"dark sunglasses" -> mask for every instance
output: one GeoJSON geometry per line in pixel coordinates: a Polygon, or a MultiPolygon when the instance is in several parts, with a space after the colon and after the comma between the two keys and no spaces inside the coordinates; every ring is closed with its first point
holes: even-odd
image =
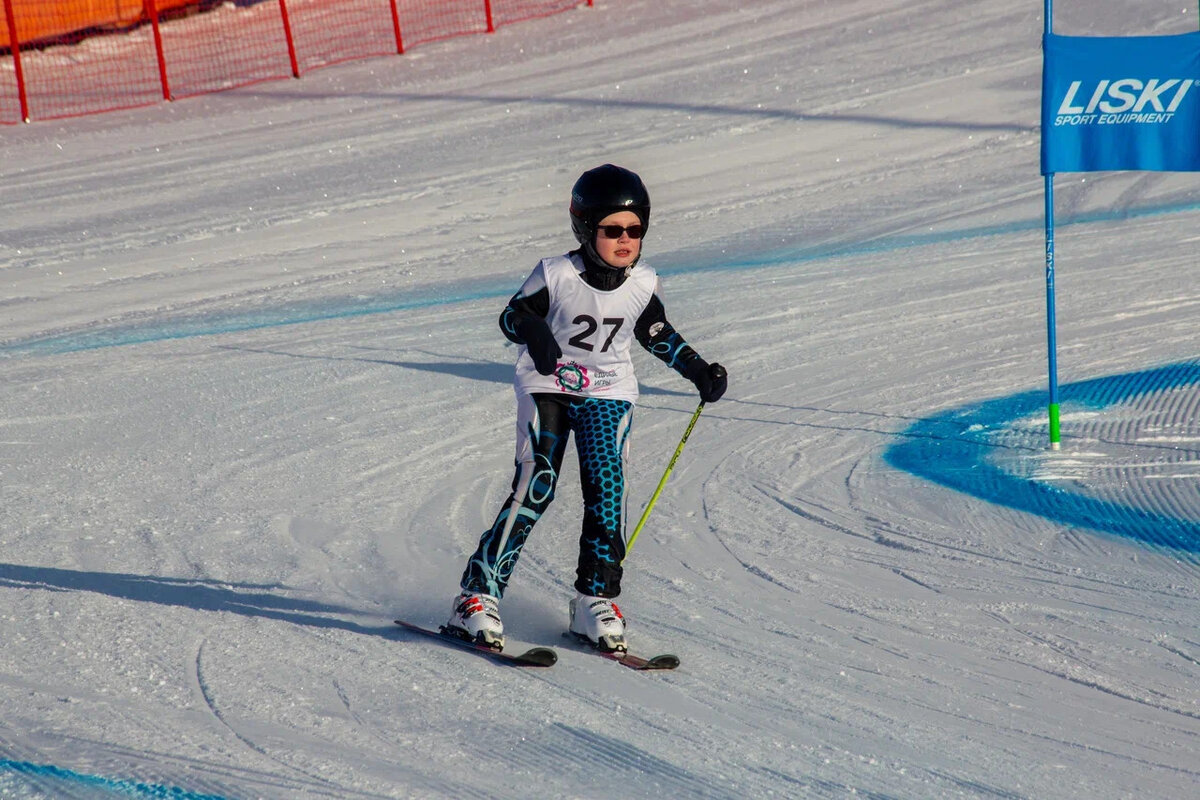
{"type": "Polygon", "coordinates": [[[622,235],[627,233],[631,239],[639,240],[643,238],[645,231],[645,226],[640,224],[636,224],[629,226],[623,226],[622,225],[604,225],[597,228],[598,232],[603,238],[610,239],[619,239],[622,235]]]}

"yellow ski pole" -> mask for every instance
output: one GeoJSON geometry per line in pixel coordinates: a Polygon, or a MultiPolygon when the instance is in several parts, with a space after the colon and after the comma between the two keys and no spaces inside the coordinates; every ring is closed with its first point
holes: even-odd
{"type": "Polygon", "coordinates": [[[669,477],[705,405],[702,400],[693,414],[687,427],[665,471],[638,522],[630,538],[626,544],[626,558],[664,488],[669,477]]]}

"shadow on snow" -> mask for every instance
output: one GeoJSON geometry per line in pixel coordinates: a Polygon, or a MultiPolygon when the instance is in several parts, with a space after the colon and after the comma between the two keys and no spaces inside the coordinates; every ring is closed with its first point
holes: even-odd
{"type": "Polygon", "coordinates": [[[336,629],[362,634],[395,636],[396,631],[391,625],[367,626],[329,615],[362,613],[358,610],[317,601],[287,597],[271,591],[282,587],[256,584],[233,583],[201,579],[181,579],[121,573],[109,573],[0,563],[0,587],[68,591],[85,591],[121,599],[187,608],[199,611],[229,612],[245,616],[271,619],[313,627],[336,629]]]}

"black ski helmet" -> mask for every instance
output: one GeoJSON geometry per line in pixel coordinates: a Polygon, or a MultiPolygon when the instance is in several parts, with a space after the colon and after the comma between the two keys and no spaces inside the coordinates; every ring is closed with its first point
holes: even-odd
{"type": "Polygon", "coordinates": [[[621,211],[630,211],[636,214],[643,227],[648,229],[651,205],[648,191],[639,176],[630,170],[611,164],[605,164],[582,173],[572,189],[570,212],[573,233],[588,255],[597,261],[602,261],[595,250],[595,235],[598,224],[606,216],[621,211]]]}

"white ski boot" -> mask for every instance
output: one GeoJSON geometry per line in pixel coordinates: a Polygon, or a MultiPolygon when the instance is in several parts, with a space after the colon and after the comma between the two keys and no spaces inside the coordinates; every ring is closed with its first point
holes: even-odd
{"type": "Polygon", "coordinates": [[[464,639],[502,651],[504,643],[503,625],[498,611],[498,598],[487,594],[464,591],[454,599],[451,617],[443,628],[446,632],[464,639]]]}
{"type": "Polygon", "coordinates": [[[627,652],[628,648],[625,638],[626,623],[622,613],[612,599],[579,594],[569,602],[570,622],[569,631],[579,639],[585,641],[602,652],[627,652]]]}

